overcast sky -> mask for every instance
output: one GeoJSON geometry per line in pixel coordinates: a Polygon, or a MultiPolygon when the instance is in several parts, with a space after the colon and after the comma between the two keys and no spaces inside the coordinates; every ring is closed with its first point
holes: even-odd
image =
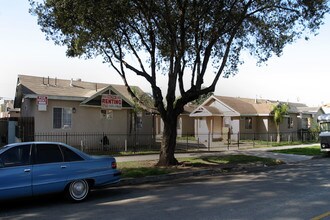
{"type": "MultiPolygon", "coordinates": [[[[228,79],[221,78],[214,94],[229,96],[251,98],[259,98],[304,103],[310,106],[317,106],[330,102],[330,16],[326,16],[325,24],[321,28],[318,36],[312,37],[309,41],[301,40],[285,47],[283,55],[279,58],[275,57],[271,58],[265,66],[256,67],[256,61],[251,58],[247,57],[244,64],[237,75],[228,79]]],[[[28,13],[29,5],[27,0],[0,0],[0,97],[13,100],[18,74],[33,75],[43,77],[54,77],[66,79],[79,78],[85,81],[118,84],[122,84],[121,78],[106,64],[100,59],[87,60],[75,58],[66,58],[65,53],[65,47],[55,46],[53,42],[46,40],[37,23],[36,18],[28,13]]],[[[147,92],[151,91],[150,86],[141,78],[134,78],[130,80],[147,92]]],[[[162,89],[167,86],[163,84],[162,89]]]]}

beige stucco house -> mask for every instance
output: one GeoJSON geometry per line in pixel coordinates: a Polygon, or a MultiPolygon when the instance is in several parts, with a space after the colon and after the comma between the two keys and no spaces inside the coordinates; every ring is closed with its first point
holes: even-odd
{"type": "MultiPolygon", "coordinates": [[[[234,97],[217,96],[213,95],[193,111],[190,116],[195,118],[195,129],[196,137],[202,142],[207,142],[217,140],[222,140],[227,141],[228,139],[233,141],[242,140],[266,140],[271,141],[276,139],[277,130],[273,119],[273,115],[272,111],[273,107],[279,103],[278,101],[273,101],[262,99],[253,99],[234,97]]],[[[298,103],[282,102],[289,106],[288,114],[280,125],[280,131],[282,134],[282,138],[290,141],[297,136],[297,131],[303,128],[308,128],[312,125],[312,121],[321,112],[316,109],[309,108],[304,104],[298,103]]]]}
{"type": "MultiPolygon", "coordinates": [[[[18,125],[20,133],[19,140],[45,140],[47,136],[53,138],[50,140],[63,141],[63,139],[56,140],[56,134],[74,135],[69,144],[91,147],[96,147],[100,145],[130,145],[143,142],[150,145],[154,135],[153,115],[141,109],[137,110],[135,105],[125,86],[119,85],[89,82],[85,82],[79,79],[75,80],[69,80],[45,77],[41,77],[22,75],[18,75],[14,107],[20,109],[20,115],[21,119],[18,125]]],[[[134,86],[134,90],[138,93],[144,93],[140,88],[134,86]]],[[[67,142],[67,136],[65,142],[67,142]]]]}

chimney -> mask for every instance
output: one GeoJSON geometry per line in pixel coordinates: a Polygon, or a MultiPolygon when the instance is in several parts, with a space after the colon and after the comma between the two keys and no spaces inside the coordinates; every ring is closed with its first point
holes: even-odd
{"type": "Polygon", "coordinates": [[[57,85],[57,77],[55,77],[55,88],[57,85]]]}

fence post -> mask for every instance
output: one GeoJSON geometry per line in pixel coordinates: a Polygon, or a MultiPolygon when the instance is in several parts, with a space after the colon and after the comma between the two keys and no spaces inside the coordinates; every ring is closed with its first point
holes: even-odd
{"type": "Polygon", "coordinates": [[[240,144],[240,132],[238,132],[238,138],[237,142],[238,148],[239,150],[240,144]]]}
{"type": "Polygon", "coordinates": [[[188,137],[188,133],[186,133],[186,151],[188,151],[188,140],[189,142],[188,137]]]}
{"type": "Polygon", "coordinates": [[[208,134],[208,151],[210,151],[210,131],[208,134]]]}
{"type": "Polygon", "coordinates": [[[66,131],[65,139],[65,143],[68,144],[68,133],[66,131]]]}
{"type": "Polygon", "coordinates": [[[81,151],[85,152],[84,151],[84,142],[85,141],[81,140],[81,151]]]}

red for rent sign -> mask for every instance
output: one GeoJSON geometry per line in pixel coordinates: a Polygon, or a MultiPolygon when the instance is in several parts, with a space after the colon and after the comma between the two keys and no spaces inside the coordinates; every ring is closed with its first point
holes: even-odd
{"type": "Polygon", "coordinates": [[[121,109],[122,107],[122,100],[121,96],[117,95],[111,95],[103,94],[101,100],[101,108],[104,109],[121,109]]]}
{"type": "Polygon", "coordinates": [[[36,98],[37,102],[37,105],[48,105],[48,97],[46,96],[37,96],[37,100],[36,98]]]}

